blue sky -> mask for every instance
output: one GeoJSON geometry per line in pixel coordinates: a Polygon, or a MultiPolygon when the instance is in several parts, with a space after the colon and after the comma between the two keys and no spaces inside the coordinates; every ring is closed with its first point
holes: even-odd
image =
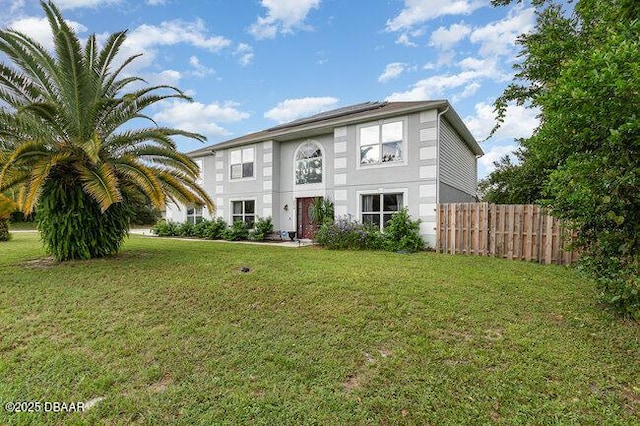
{"type": "MultiPolygon", "coordinates": [[[[193,96],[195,103],[167,102],[149,112],[159,123],[204,133],[212,144],[321,111],[366,101],[448,99],[479,141],[484,140],[494,123],[492,103],[511,79],[518,49],[514,43],[518,34],[532,30],[536,15],[527,4],[495,8],[486,0],[213,0],[191,1],[165,0],[58,0],[57,4],[82,38],[93,32],[101,36],[127,28],[130,35],[121,55],[145,53],[129,70],[150,82],[176,85],[193,96]]],[[[481,177],[490,170],[492,161],[514,149],[514,138],[529,136],[537,124],[535,111],[511,105],[504,127],[492,138],[480,144],[486,153],[479,163],[481,177]]],[[[33,0],[0,0],[3,11],[0,23],[26,33],[47,45],[51,44],[49,31],[38,2],[33,0]]],[[[196,141],[179,141],[179,147],[185,151],[202,147],[196,141]]]]}

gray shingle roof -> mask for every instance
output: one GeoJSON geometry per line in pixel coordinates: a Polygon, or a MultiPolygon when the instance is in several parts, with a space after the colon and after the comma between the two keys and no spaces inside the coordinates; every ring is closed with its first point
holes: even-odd
{"type": "Polygon", "coordinates": [[[431,101],[401,102],[367,102],[327,111],[233,139],[208,146],[188,153],[192,157],[199,157],[212,154],[216,150],[269,140],[282,141],[332,132],[332,128],[366,121],[370,119],[378,119],[436,108],[439,112],[446,111],[444,115],[476,155],[483,155],[482,150],[464,123],[446,100],[433,100],[431,101]]]}

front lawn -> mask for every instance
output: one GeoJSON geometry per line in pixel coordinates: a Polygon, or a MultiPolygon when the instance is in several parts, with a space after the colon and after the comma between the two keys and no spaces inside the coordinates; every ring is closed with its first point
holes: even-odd
{"type": "Polygon", "coordinates": [[[203,241],[183,241],[132,236],[116,258],[58,264],[46,260],[36,233],[18,233],[0,247],[0,424],[170,424],[482,424],[636,424],[640,422],[640,327],[614,318],[595,305],[595,287],[568,268],[488,258],[442,255],[328,251],[315,248],[288,248],[203,241]],[[85,413],[9,414],[3,407],[6,401],[87,401],[104,397],[85,413]]]}

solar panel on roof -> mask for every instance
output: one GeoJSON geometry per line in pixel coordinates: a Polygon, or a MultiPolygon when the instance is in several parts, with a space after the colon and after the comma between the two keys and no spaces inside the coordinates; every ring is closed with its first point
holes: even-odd
{"type": "Polygon", "coordinates": [[[388,103],[386,102],[366,102],[323,112],[307,117],[295,120],[291,122],[280,125],[267,129],[267,131],[272,131],[314,122],[362,112],[383,107],[388,103]]]}

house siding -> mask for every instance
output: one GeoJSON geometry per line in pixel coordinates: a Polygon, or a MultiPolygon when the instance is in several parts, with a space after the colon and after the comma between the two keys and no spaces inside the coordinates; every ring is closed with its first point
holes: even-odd
{"type": "MultiPolygon", "coordinates": [[[[477,193],[477,162],[476,157],[473,153],[467,146],[462,139],[445,119],[442,119],[440,124],[440,182],[458,190],[474,198],[477,193]]],[[[448,202],[441,198],[439,202],[448,202]]]]}
{"type": "MultiPolygon", "coordinates": [[[[325,197],[334,201],[336,217],[351,215],[352,219],[361,220],[363,194],[402,193],[404,205],[412,217],[421,220],[421,235],[428,245],[435,245],[436,208],[437,202],[456,202],[471,201],[476,193],[476,157],[453,127],[433,108],[387,116],[382,119],[364,117],[356,122],[324,128],[316,134],[285,141],[263,140],[232,147],[227,146],[207,152],[202,152],[193,159],[203,160],[203,186],[216,204],[217,210],[213,215],[205,212],[204,217],[218,216],[231,223],[231,201],[255,199],[257,216],[263,217],[272,216],[275,230],[292,231],[297,227],[296,198],[325,197]],[[360,165],[359,128],[371,124],[379,124],[398,120],[403,120],[405,142],[402,161],[375,165],[360,165]],[[323,183],[304,185],[295,185],[295,155],[300,146],[310,141],[319,144],[323,154],[323,183]],[[254,177],[250,179],[230,180],[230,151],[242,146],[255,148],[254,177]],[[438,127],[438,118],[442,120],[438,127]]],[[[186,220],[186,209],[170,216],[167,208],[167,218],[180,221],[186,220]]]]}

